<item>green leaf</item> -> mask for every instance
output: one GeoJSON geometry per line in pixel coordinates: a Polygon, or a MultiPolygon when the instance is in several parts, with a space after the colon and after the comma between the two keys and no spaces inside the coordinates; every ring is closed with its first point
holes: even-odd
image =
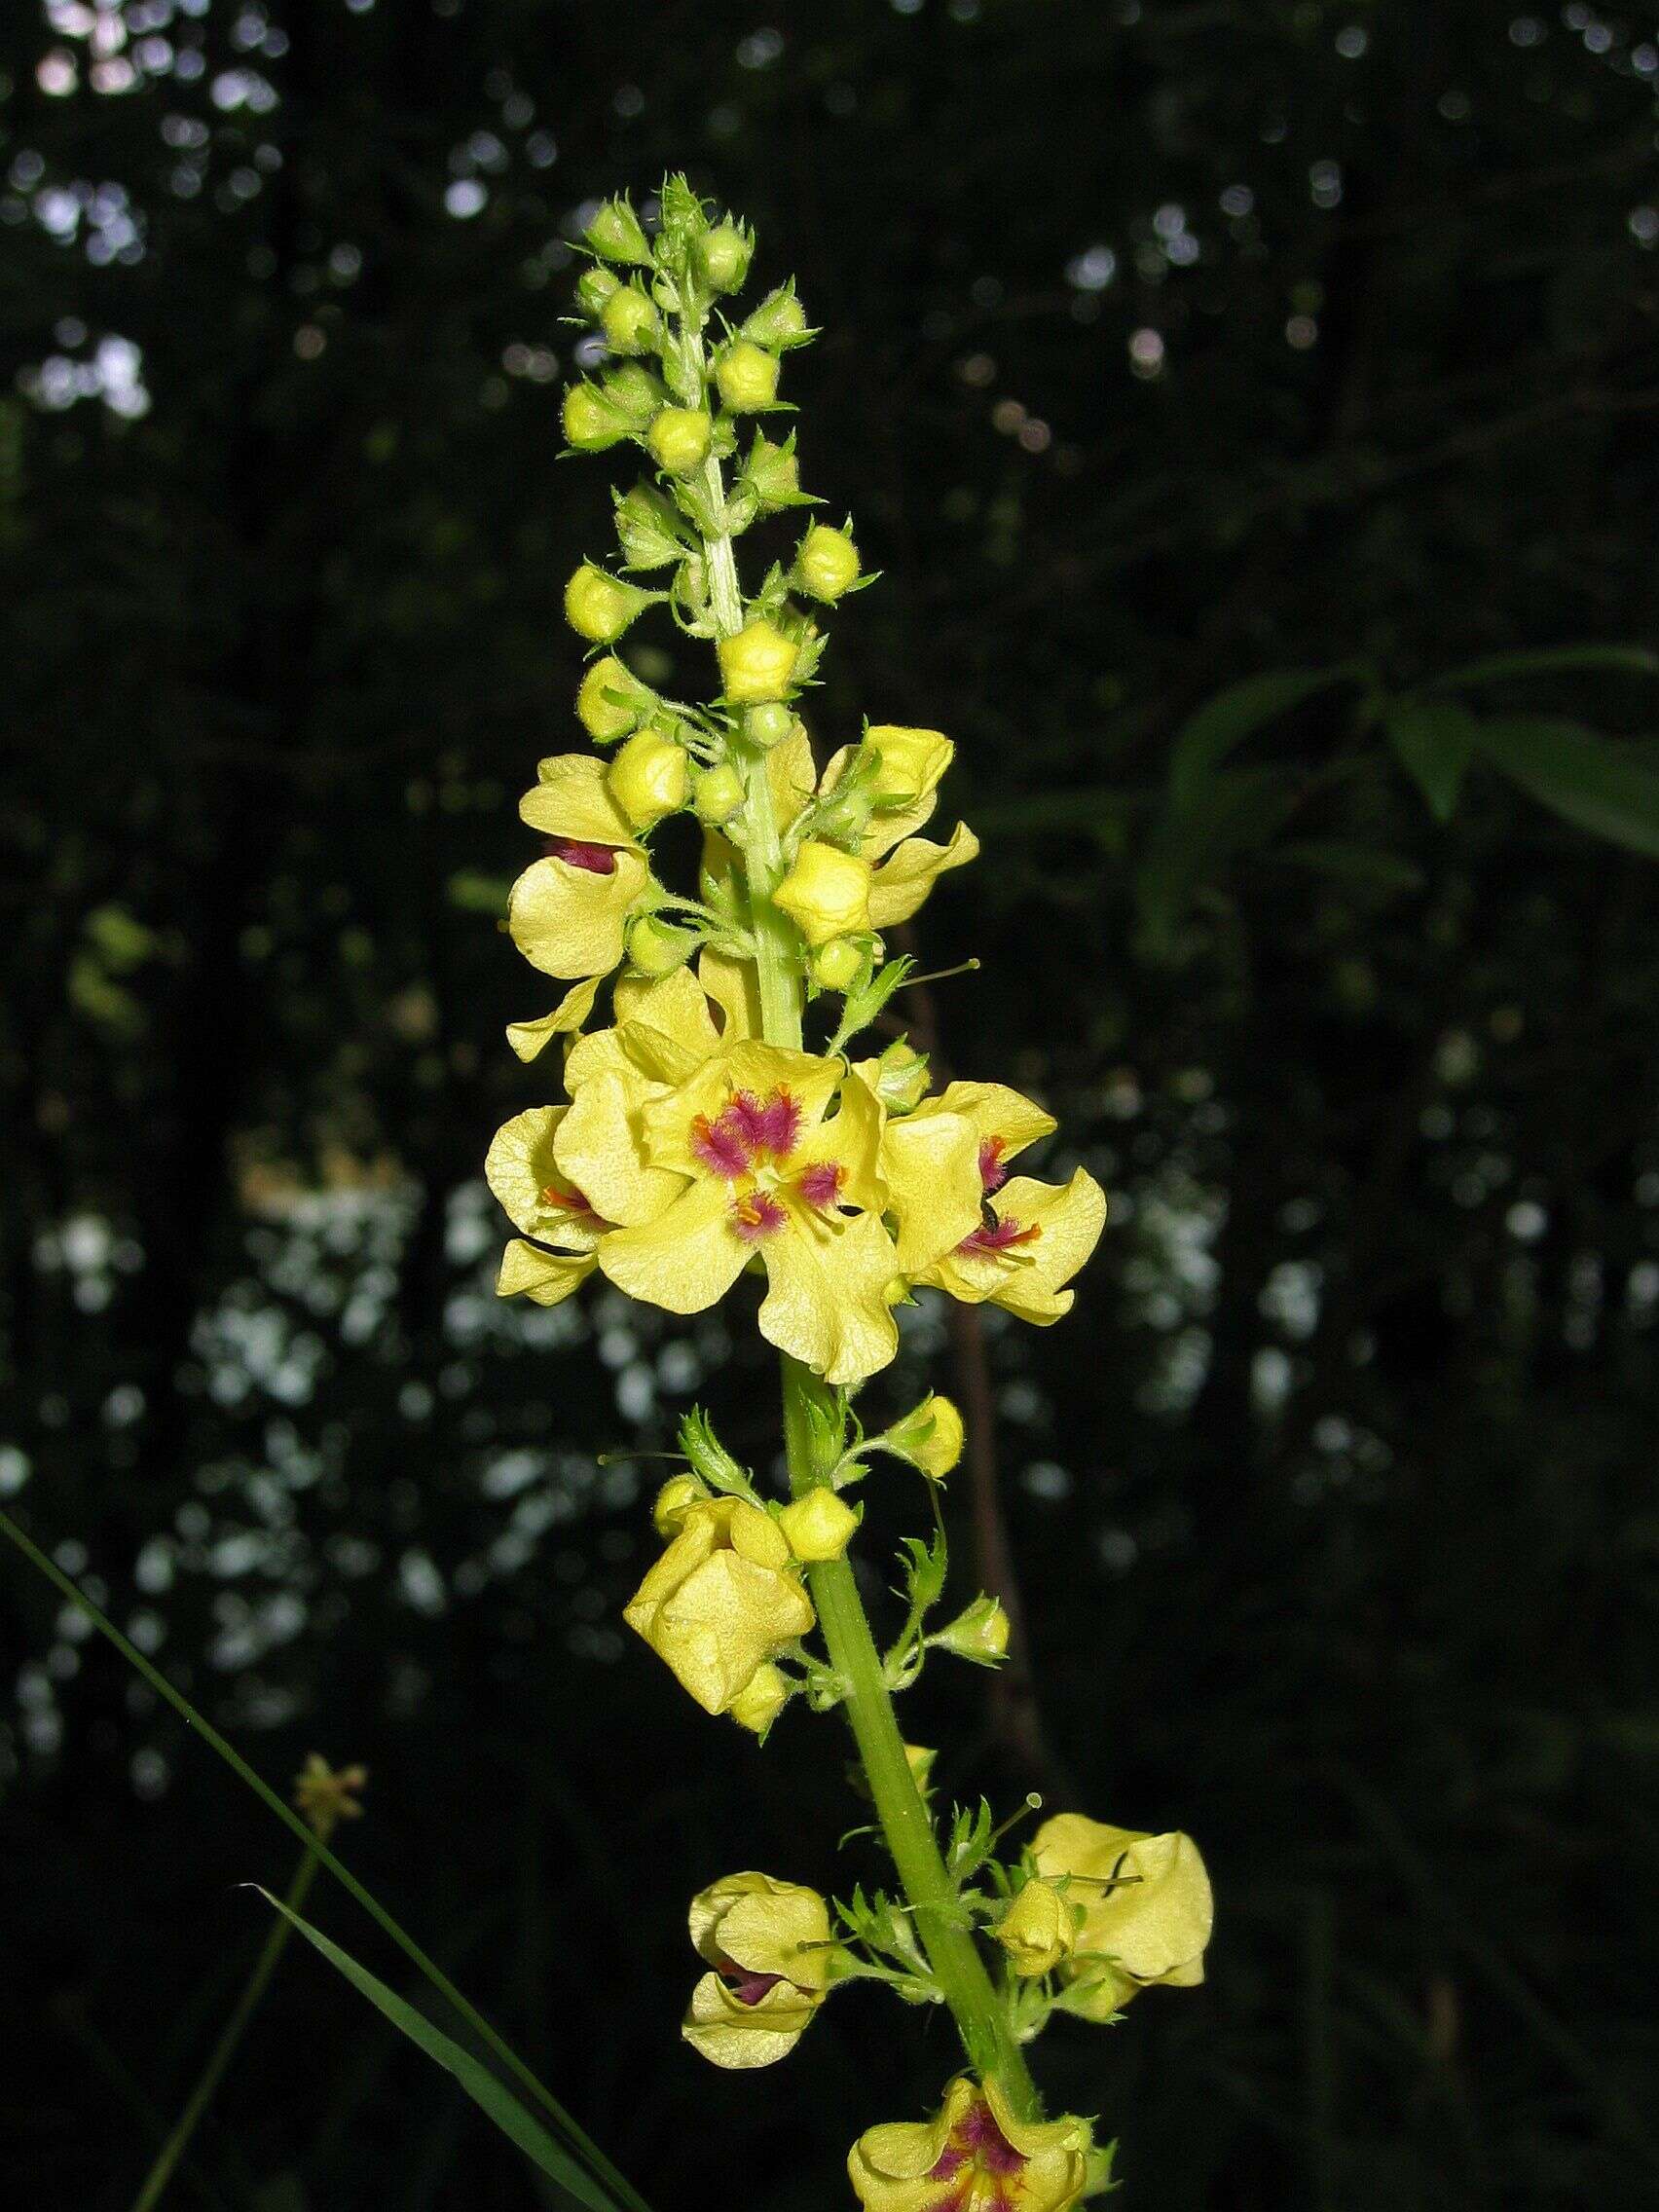
{"type": "Polygon", "coordinates": [[[1413,698],[1388,709],[1384,718],[1386,735],[1395,755],[1419,789],[1436,822],[1444,825],[1452,818],[1475,745],[1476,719],[1456,702],[1413,698]]]}
{"type": "Polygon", "coordinates": [[[1201,880],[1235,853],[1268,841],[1294,809],[1302,793],[1300,783],[1283,767],[1263,767],[1223,771],[1204,780],[1189,805],[1171,805],[1151,827],[1134,886],[1145,949],[1155,958],[1167,953],[1171,935],[1201,880]]]}
{"type": "Polygon", "coordinates": [[[1364,845],[1335,841],[1308,840],[1275,846],[1273,858],[1353,882],[1359,886],[1390,894],[1406,893],[1421,889],[1425,879],[1420,868],[1396,854],[1364,845]]]}
{"type": "Polygon", "coordinates": [[[1272,672],[1245,679],[1211,697],[1185,722],[1173,740],[1167,789],[1172,805],[1183,808],[1195,804],[1213,769],[1235,749],[1262,727],[1285,714],[1321,689],[1351,680],[1356,672],[1348,665],[1325,671],[1299,670],[1272,672]]]}
{"type": "Polygon", "coordinates": [[[1659,673],[1659,655],[1645,648],[1624,645],[1588,645],[1521,650],[1483,658],[1436,677],[1428,687],[1437,690],[1459,688],[1511,678],[1560,671],[1605,670],[1643,674],[1659,673]]]}
{"type": "Polygon", "coordinates": [[[454,2077],[485,2116],[573,2200],[596,2212],[622,2212],[621,2205],[558,2144],[493,2072],[466,2050],[436,2029],[424,2015],[293,1910],[257,1885],[250,1885],[405,2037],[454,2077]]]}
{"type": "Polygon", "coordinates": [[[1586,830],[1647,857],[1659,859],[1659,771],[1627,755],[1623,747],[1572,721],[1546,718],[1498,718],[1476,724],[1476,743],[1483,756],[1537,801],[1586,830]]]}

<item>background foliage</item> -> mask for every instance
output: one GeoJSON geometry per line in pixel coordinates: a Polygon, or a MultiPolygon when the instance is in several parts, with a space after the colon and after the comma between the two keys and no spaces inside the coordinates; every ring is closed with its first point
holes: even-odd
{"type": "MultiPolygon", "coordinates": [[[[682,0],[633,11],[560,0],[27,0],[0,27],[0,621],[5,685],[1,1492],[272,1777],[314,1748],[372,1766],[371,1816],[343,1839],[355,1863],[662,2207],[824,2205],[857,2128],[922,2109],[947,2060],[944,2033],[853,1992],[760,2083],[705,2069],[678,2041],[687,1895],[736,1864],[828,1885],[847,1807],[832,1732],[795,1719],[765,1750],[696,1720],[616,1625],[642,1548],[648,1461],[695,1391],[759,1455],[776,1421],[770,1362],[716,1317],[686,1329],[599,1296],[548,1314],[498,1308],[482,1149],[499,1119],[538,1095],[499,1029],[541,1009],[494,921],[526,848],[510,803],[538,755],[566,745],[578,660],[558,594],[604,520],[600,473],[556,462],[572,233],[592,197],[679,166],[759,225],[762,276],[794,269],[824,342],[793,367],[810,469],[887,576],[842,614],[816,726],[840,740],[865,713],[955,735],[958,801],[993,856],[929,907],[926,950],[987,965],[911,1008],[952,1066],[1038,1090],[1113,1194],[1113,1227],[1065,1330],[990,1334],[1003,1518],[1026,1605],[1036,1700],[929,1677],[905,1717],[959,1795],[1038,1786],[1106,1818],[1199,1835],[1223,1900],[1210,1985],[1044,2046],[1049,2087],[1122,2133],[1128,2206],[1331,2212],[1653,2201],[1656,1515],[1650,1473],[1659,1284],[1653,683],[1638,653],[1520,667],[1504,656],[1654,636],[1656,207],[1651,21],[1597,10],[1031,0],[682,0]]],[[[289,1841],[19,1564],[6,1568],[4,2162],[19,2201],[125,2204],[265,1929],[240,1880],[285,1881],[289,1841]]],[[[538,2200],[512,2154],[313,1958],[292,1956],[175,2196],[216,2206],[496,2206],[538,2200]]],[[[875,1410],[901,1407],[950,1349],[925,1314],[875,1410]]],[[[396,1980],[397,1963],[334,1898],[324,1924],[396,1980]]]]}

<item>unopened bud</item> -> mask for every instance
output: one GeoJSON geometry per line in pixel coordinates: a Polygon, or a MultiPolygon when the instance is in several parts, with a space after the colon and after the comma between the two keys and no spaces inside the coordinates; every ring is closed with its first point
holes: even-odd
{"type": "Polygon", "coordinates": [[[756,1671],[749,1682],[726,1709],[731,1717],[752,1732],[762,1738],[793,1693],[792,1684],[775,1665],[765,1661],[756,1671]]]}
{"type": "Polygon", "coordinates": [[[645,292],[636,285],[630,284],[614,288],[604,304],[599,318],[606,341],[616,353],[630,355],[647,352],[655,341],[660,325],[657,310],[645,292]]]}
{"type": "Polygon", "coordinates": [[[776,400],[780,375],[777,355],[742,338],[723,350],[716,362],[716,379],[721,402],[731,412],[751,412],[770,406],[776,400]]]}
{"type": "Polygon", "coordinates": [[[611,743],[635,730],[654,705],[654,697],[616,655],[607,655],[591,664],[583,678],[576,696],[576,713],[588,734],[598,743],[611,743]]]}
{"type": "Polygon", "coordinates": [[[889,1429],[879,1441],[889,1449],[909,1460],[933,1480],[941,1481],[959,1462],[964,1445],[964,1422],[953,1402],[934,1392],[889,1429]]]}
{"type": "Polygon", "coordinates": [[[825,525],[813,525],[798,545],[793,574],[800,588],[828,604],[838,600],[859,577],[861,567],[859,552],[850,535],[843,530],[825,525]]]}
{"type": "Polygon", "coordinates": [[[795,1558],[812,1564],[842,1558],[861,1518],[832,1489],[820,1485],[780,1511],[777,1521],[795,1558]]]}
{"type": "Polygon", "coordinates": [[[661,567],[682,558],[686,551],[674,506],[654,487],[641,483],[617,500],[613,519],[625,565],[638,571],[661,567]]]}
{"type": "Polygon", "coordinates": [[[698,818],[707,825],[718,828],[729,820],[743,804],[745,794],[742,779],[737,769],[728,763],[723,763],[692,776],[692,803],[698,818]]]}
{"type": "Polygon", "coordinates": [[[584,233],[584,241],[592,251],[609,261],[647,266],[651,260],[650,248],[639,220],[626,199],[619,198],[603,203],[584,233]]]}
{"type": "Polygon", "coordinates": [[[622,635],[651,600],[652,595],[617,579],[591,563],[583,563],[569,579],[563,600],[567,621],[577,634],[595,644],[609,644],[622,635]]]}
{"type": "Polygon", "coordinates": [[[978,1664],[994,1665],[1006,1655],[1009,1639],[1009,1618],[998,1601],[982,1594],[953,1621],[928,1639],[930,1643],[978,1664]]]}
{"type": "Polygon", "coordinates": [[[614,445],[630,434],[631,425],[625,415],[609,401],[598,387],[588,383],[580,383],[571,386],[565,395],[562,412],[563,430],[568,444],[579,452],[598,452],[614,445]]]}
{"type": "Polygon", "coordinates": [[[872,872],[869,861],[811,838],[802,843],[789,871],[773,893],[773,903],[793,918],[809,945],[820,946],[836,938],[867,931],[870,925],[868,901],[872,872]]]}
{"type": "Polygon", "coordinates": [[[701,410],[678,407],[663,407],[651,422],[646,441],[650,451],[659,463],[672,474],[687,475],[699,467],[709,453],[713,426],[709,416],[701,410]]]}
{"type": "Polygon", "coordinates": [[[688,761],[682,747],[653,727],[645,726],[626,740],[612,761],[606,777],[612,798],[637,829],[645,830],[685,804],[691,787],[688,761]]]}
{"type": "Polygon", "coordinates": [[[704,278],[715,291],[731,292],[740,288],[747,275],[753,251],[753,240],[745,231],[730,222],[722,222],[709,231],[700,242],[698,257],[704,278]]]}
{"type": "Polygon", "coordinates": [[[717,652],[726,700],[739,704],[781,700],[787,694],[797,657],[797,645],[769,621],[761,617],[747,624],[737,635],[718,641],[717,652]]]}
{"type": "Polygon", "coordinates": [[[741,327],[742,337],[768,349],[784,348],[804,342],[809,334],[804,312],[792,287],[787,285],[773,291],[749,315],[741,327]]]}
{"type": "Polygon", "coordinates": [[[589,316],[598,319],[608,302],[617,290],[619,280],[609,270],[598,267],[589,267],[579,278],[576,288],[578,304],[589,316]]]}
{"type": "Polygon", "coordinates": [[[653,1507],[653,1524],[659,1535],[669,1538],[677,1534],[690,1506],[707,1498],[709,1493],[701,1482],[691,1473],[681,1473],[670,1478],[659,1490],[653,1507]]]}
{"type": "Polygon", "coordinates": [[[899,807],[912,805],[935,791],[953,758],[954,746],[938,730],[892,725],[872,725],[865,731],[863,745],[866,754],[874,757],[875,771],[872,788],[877,804],[899,807]]]}
{"type": "Polygon", "coordinates": [[[812,972],[815,981],[825,989],[845,993],[856,980],[864,965],[865,948],[857,939],[841,937],[830,940],[817,948],[812,957],[812,972]]]}
{"type": "Polygon", "coordinates": [[[992,1933],[1007,1953],[1015,1974],[1025,1979],[1046,1974],[1059,1965],[1073,1949],[1076,1937],[1073,1909],[1057,1890],[1042,1879],[1032,1879],[1017,1893],[992,1933]]]}
{"type": "Polygon", "coordinates": [[[877,1095],[891,1116],[899,1117],[913,1112],[927,1092],[929,1069],[928,1056],[915,1051],[904,1038],[897,1039],[883,1051],[875,1063],[877,1095]]]}
{"type": "Polygon", "coordinates": [[[789,706],[781,700],[771,700],[749,708],[744,718],[744,735],[754,744],[765,750],[769,750],[789,737],[796,725],[796,719],[789,706]]]}
{"type": "Polygon", "coordinates": [[[753,499],[758,512],[766,513],[808,502],[800,489],[798,463],[793,438],[783,445],[775,445],[760,435],[739,472],[739,485],[753,499]]]}
{"type": "Polygon", "coordinates": [[[683,966],[700,941],[693,932],[663,923],[653,915],[643,915],[632,924],[627,933],[626,946],[628,961],[638,973],[653,977],[667,976],[683,966]]]}

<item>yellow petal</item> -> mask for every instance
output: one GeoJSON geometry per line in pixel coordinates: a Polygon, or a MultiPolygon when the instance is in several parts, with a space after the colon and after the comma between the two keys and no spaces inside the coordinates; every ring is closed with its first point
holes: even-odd
{"type": "Polygon", "coordinates": [[[626,976],[619,978],[615,992],[615,1020],[619,1024],[639,1023],[682,1046],[700,1058],[715,1052],[722,1041],[710,1010],[709,996],[688,970],[682,968],[655,981],[626,976]]]}
{"type": "Polygon", "coordinates": [[[697,1982],[682,2031],[685,2041],[710,2062],[731,2071],[771,2065],[789,2054],[812,2020],[817,2002],[786,1981],[775,1984],[752,2004],[745,2004],[717,1972],[709,1972],[697,1982]]]}
{"type": "MultiPolygon", "coordinates": [[[[864,858],[875,863],[924,826],[934,815],[938,804],[938,791],[929,788],[907,803],[900,804],[872,813],[859,840],[859,851],[864,858]]],[[[834,789],[857,754],[857,747],[841,748],[827,764],[821,786],[827,793],[834,789]]]]}
{"type": "Polygon", "coordinates": [[[724,1016],[721,1038],[725,1045],[760,1036],[761,1026],[757,970],[755,962],[731,958],[709,947],[702,952],[698,965],[698,977],[707,994],[724,1016]]]}
{"type": "Polygon", "coordinates": [[[816,793],[817,774],[811,742],[804,725],[797,719],[788,736],[766,755],[765,769],[779,831],[790,829],[816,793]]]}
{"type": "Polygon", "coordinates": [[[792,1175],[799,1165],[830,1161],[844,1170],[838,1198],[842,1204],[880,1214],[888,1207],[888,1189],[881,1167],[884,1111],[866,1083],[854,1071],[841,1080],[836,1113],[803,1137],[790,1162],[792,1175]]]}
{"type": "Polygon", "coordinates": [[[871,924],[878,930],[890,928],[912,917],[918,911],[940,874],[974,861],[979,849],[977,837],[964,824],[958,824],[944,847],[922,837],[909,837],[877,868],[871,886],[869,904],[871,924]]]}
{"type": "Polygon", "coordinates": [[[621,962],[627,918],[650,878],[647,864],[640,853],[619,849],[611,874],[597,874],[551,856],[535,862],[516,880],[509,899],[508,921],[512,939],[533,966],[559,977],[597,977],[621,962]]]}
{"type": "Polygon", "coordinates": [[[724,1185],[711,1178],[694,1183],[653,1220],[614,1231],[600,1246],[600,1263],[608,1279],[628,1295],[679,1313],[698,1312],[717,1303],[733,1284],[753,1252],[732,1225],[730,1194],[724,1185]]]}
{"type": "Polygon", "coordinates": [[[1075,1295],[1065,1286],[1090,1256],[1105,1222],[1107,1201],[1097,1182],[1081,1168],[1063,1188],[1023,1177],[1013,1178],[993,1198],[997,1218],[1039,1229],[1040,1235],[1029,1243],[997,1254],[952,1250],[920,1276],[966,1303],[995,1302],[1028,1321],[1045,1326],[1069,1312],[1075,1295]]]}
{"type": "Polygon", "coordinates": [[[885,1294],[898,1272],[895,1245],[877,1216],[865,1212],[829,1222],[791,1204],[788,1223],[759,1245],[770,1284],[757,1318],[762,1336],[835,1384],[854,1384],[890,1362],[897,1351],[897,1326],[885,1294]]]}
{"type": "Polygon", "coordinates": [[[979,1136],[972,1123],[960,1115],[925,1108],[910,1116],[887,1123],[882,1138],[881,1163],[898,1222],[898,1257],[900,1272],[913,1276],[950,1252],[980,1224],[983,1191],[979,1162],[979,1136]]]}
{"type": "Polygon", "coordinates": [[[819,1123],[842,1077],[841,1063],[800,1051],[746,1040],[720,1050],[671,1090],[648,1098],[641,1108],[646,1157],[657,1166],[702,1177],[708,1173],[707,1162],[693,1150],[694,1124],[700,1118],[715,1120],[737,1091],[761,1099],[786,1090],[800,1108],[799,1138],[807,1138],[819,1123]]]}
{"type": "Polygon", "coordinates": [[[597,1265],[592,1254],[563,1254],[547,1252],[521,1239],[512,1239],[504,1250],[497,1283],[497,1294],[503,1297],[523,1294],[538,1305],[553,1306],[572,1294],[597,1265]]]}
{"type": "Polygon", "coordinates": [[[520,801],[520,815],[529,827],[557,837],[610,846],[636,848],[636,828],[617,804],[608,788],[607,763],[589,755],[561,755],[539,762],[538,783],[520,801]]]}
{"type": "Polygon", "coordinates": [[[568,1109],[554,1106],[530,1109],[513,1118],[498,1131],[486,1158],[485,1172],[488,1185],[516,1227],[530,1235],[575,1251],[592,1251],[601,1233],[590,1206],[580,1202],[583,1194],[571,1192],[554,1157],[554,1139],[568,1109]]]}
{"type": "Polygon", "coordinates": [[[1001,1139],[1003,1160],[1010,1159],[1035,1141],[1052,1132],[1057,1125],[1052,1116],[1024,1095],[1002,1084],[953,1081],[936,1102],[930,1101],[919,1111],[957,1113],[969,1121],[981,1140],[1001,1139]]]}
{"type": "Polygon", "coordinates": [[[514,1052],[525,1062],[533,1061],[555,1036],[579,1032],[583,1028],[594,1004],[601,978],[595,976],[576,982],[552,1014],[532,1021],[508,1024],[506,1031],[507,1040],[514,1052]]]}
{"type": "Polygon", "coordinates": [[[578,1190],[604,1221],[631,1227],[653,1221],[684,1189],[684,1177],[650,1166],[645,1157],[639,1116],[642,1088],[608,1073],[596,1076],[578,1088],[554,1135],[554,1159],[559,1173],[578,1190]]]}

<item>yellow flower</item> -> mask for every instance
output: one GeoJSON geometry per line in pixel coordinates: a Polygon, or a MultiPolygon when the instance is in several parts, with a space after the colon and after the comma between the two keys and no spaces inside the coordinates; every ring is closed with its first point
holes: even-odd
{"type": "Polygon", "coordinates": [[[609,793],[626,821],[633,827],[644,830],[685,804],[690,792],[690,767],[683,748],[648,725],[632,735],[621,747],[609,765],[607,778],[609,793]]]}
{"type": "Polygon", "coordinates": [[[727,1711],[732,1719],[763,1739],[772,1723],[793,1693],[791,1683],[778,1667],[768,1662],[756,1670],[746,1688],[735,1698],[727,1711]]]}
{"type": "Polygon", "coordinates": [[[933,795],[954,756],[954,744],[938,730],[898,725],[871,725],[864,731],[863,746],[876,760],[874,790],[878,805],[889,808],[913,807],[933,795]]]}
{"type": "Polygon", "coordinates": [[[649,868],[632,825],[608,789],[605,764],[591,756],[571,755],[542,761],[538,783],[520,802],[521,818],[549,838],[547,856],[532,865],[515,882],[509,901],[509,929],[522,953],[539,970],[562,977],[589,977],[607,973],[621,961],[628,919],[650,882],[649,868]]]}
{"type": "Polygon", "coordinates": [[[869,930],[872,870],[868,861],[825,842],[809,839],[801,843],[791,867],[773,893],[773,903],[790,915],[810,946],[824,945],[834,939],[869,930]]]}
{"type": "Polygon", "coordinates": [[[811,1490],[781,1510],[777,1520],[794,1557],[804,1562],[820,1562],[842,1558],[861,1518],[832,1489],[822,1485],[811,1490]]]}
{"type": "Polygon", "coordinates": [[[824,1899],[813,1890],[746,1871],[720,1880],[693,1898],[688,1918],[693,1946],[713,1970],[697,1982],[682,2031],[685,2040],[715,2064],[731,2070],[772,2064],[793,2049],[828,1992],[831,1947],[830,1917],[824,1899]]]}
{"type": "Polygon", "coordinates": [[[1099,1185],[1081,1168],[1063,1188],[1021,1177],[1009,1181],[986,1206],[987,1218],[952,1250],[914,1277],[918,1282],[940,1288],[964,1303],[993,1302],[1038,1326],[1051,1324],[1070,1310],[1075,1294],[1065,1286],[1090,1256],[1104,1224],[1107,1203],[1099,1185]]]}
{"type": "Polygon", "coordinates": [[[728,1711],[763,1665],[812,1629],[816,1614],[793,1569],[787,1540],[767,1514],[738,1499],[715,1498],[688,1504],[671,1542],[624,1610],[624,1619],[650,1644],[696,1702],[712,1714],[728,1711]]]}
{"type": "Polygon", "coordinates": [[[1203,1954],[1212,1931],[1213,1903],[1207,1873],[1195,1843],[1180,1831],[1151,1835],[1108,1825],[1076,1814],[1062,1814],[1044,1823],[1033,1839],[1032,1856],[1040,1876],[1061,1888],[1070,1906],[1083,1908],[1075,1948],[1061,1974],[1070,1987],[1061,2004],[1093,2021],[1109,2020],[1137,1990],[1148,1985],[1194,1986],[1203,1980],[1203,1954]]]}
{"type": "MultiPolygon", "coordinates": [[[[879,804],[860,835],[858,850],[873,866],[869,900],[869,926],[882,931],[914,917],[940,874],[971,863],[979,851],[977,838],[960,822],[943,846],[913,833],[931,819],[937,805],[937,786],[954,751],[940,733],[876,724],[864,738],[879,757],[876,790],[879,804]],[[903,797],[906,786],[915,786],[913,797],[903,797]]],[[[855,748],[844,748],[826,766],[821,787],[826,795],[833,791],[855,758],[855,748]]]]}
{"type": "Polygon", "coordinates": [[[1026,1882],[994,1929],[995,1937],[1007,1952],[1016,1975],[1030,1977],[1048,1974],[1072,1951],[1075,1938],[1074,1910],[1066,1898],[1040,1878],[1026,1882]]]}
{"type": "Polygon", "coordinates": [[[1088,2183],[1091,2134],[1088,2121],[1068,2116],[1047,2122],[1016,2120],[996,2083],[979,2085],[963,2076],[949,2084],[941,2110],[928,2122],[878,2125],[862,2136],[848,2158],[849,2177],[860,2203],[873,2212],[1065,2212],[1080,2200],[1088,2183]]]}
{"type": "MultiPolygon", "coordinates": [[[[886,1293],[897,1272],[896,1249],[881,1220],[886,1192],[877,1172],[881,1112],[867,1087],[834,1061],[749,1041],[719,1050],[667,1091],[632,1082],[645,1161],[631,1177],[612,1138],[610,1158],[598,1163],[628,1211],[629,1226],[606,1238],[600,1266],[626,1294],[682,1313],[703,1310],[724,1295],[751,1260],[759,1259],[769,1281],[758,1318],[762,1335],[835,1383],[856,1383],[893,1358],[898,1335],[886,1293]],[[663,1179],[672,1179],[672,1200],[660,1205],[663,1179]]],[[[627,1098],[630,1079],[618,1071],[615,1094],[627,1098]]]]}
{"type": "Polygon", "coordinates": [[[537,1304],[552,1305],[571,1295],[593,1271],[599,1239],[608,1226],[596,1213],[580,1189],[567,1180],[556,1163],[556,1135],[568,1109],[554,1106],[529,1109],[501,1126],[492,1143],[485,1163],[486,1182],[516,1227],[537,1242],[513,1239],[504,1252],[497,1286],[498,1296],[526,1295],[537,1304]]]}
{"type": "Polygon", "coordinates": [[[941,1482],[960,1460],[966,1437],[962,1418],[954,1403],[939,1393],[932,1393],[876,1440],[908,1460],[933,1481],[941,1482]]]}
{"type": "Polygon", "coordinates": [[[1049,1114],[1014,1090],[1002,1085],[957,1082],[937,1097],[927,1098],[909,1115],[889,1122],[883,1134],[882,1162],[900,1223],[899,1247],[903,1272],[913,1275],[950,1252],[983,1225],[985,1203],[1007,1179],[1007,1162],[1034,1141],[1052,1132],[1056,1124],[1049,1114]]]}
{"type": "Polygon", "coordinates": [[[359,1763],[336,1770],[319,1754],[312,1751],[293,1787],[293,1802],[319,1839],[326,1842],[342,1818],[361,1818],[364,1809],[356,1798],[368,1781],[368,1770],[359,1763]]]}
{"type": "Polygon", "coordinates": [[[534,1060],[555,1036],[580,1033],[592,1010],[601,978],[593,976],[576,981],[552,1014],[535,1020],[508,1024],[506,1034],[509,1045],[520,1059],[527,1062],[534,1060]]]}

